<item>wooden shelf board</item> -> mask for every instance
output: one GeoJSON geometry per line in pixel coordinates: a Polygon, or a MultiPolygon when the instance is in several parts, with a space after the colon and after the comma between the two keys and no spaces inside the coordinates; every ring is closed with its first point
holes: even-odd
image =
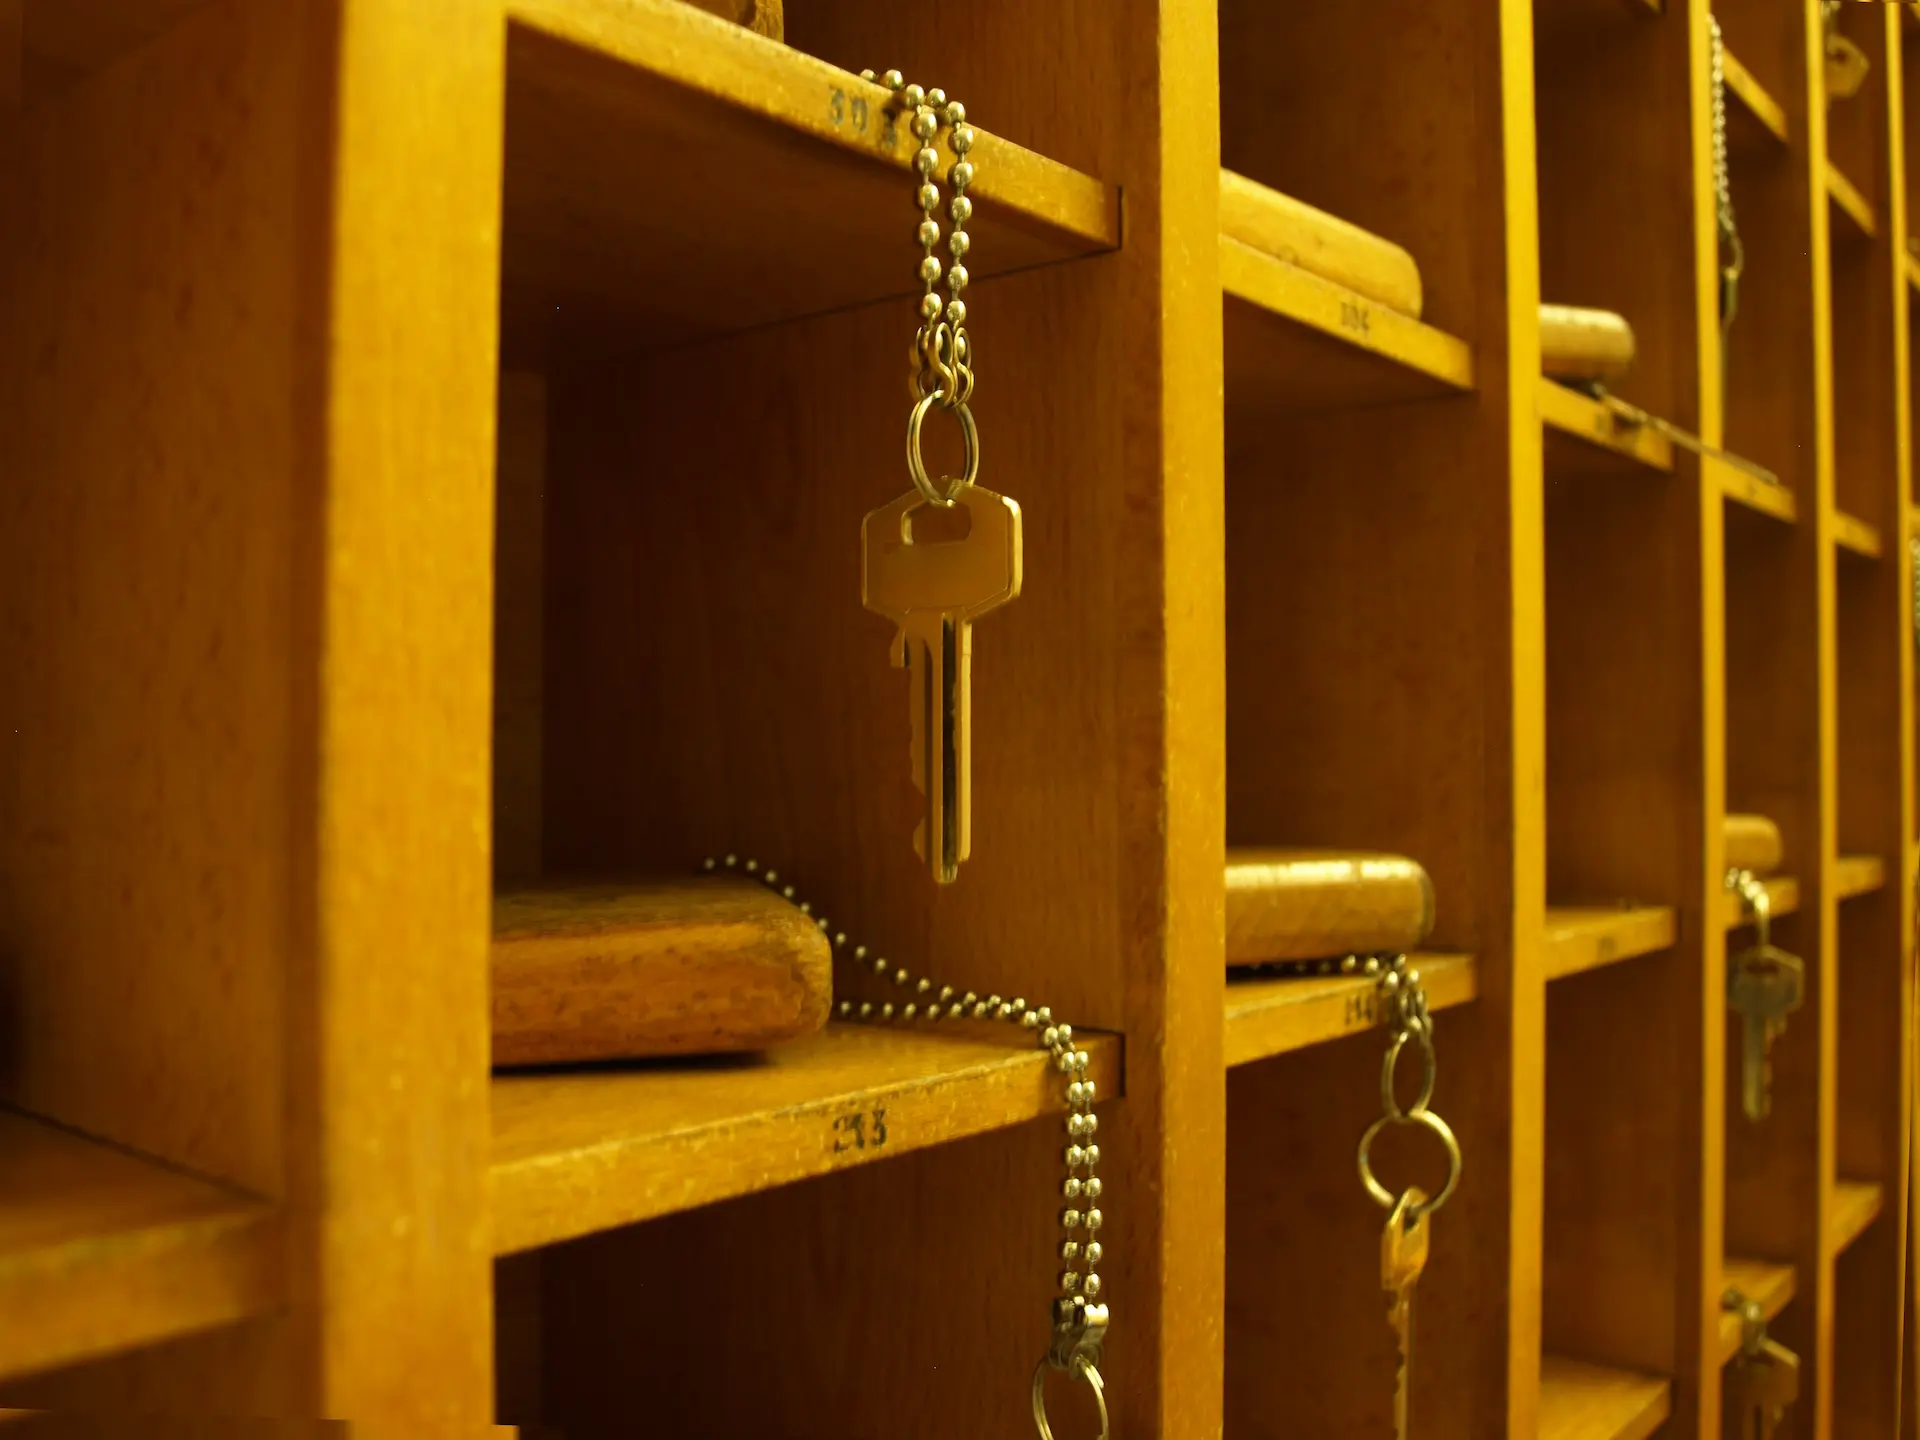
{"type": "MultiPolygon", "coordinates": [[[[1909,252],[1902,257],[1902,267],[1908,283],[1910,300],[1914,295],[1920,294],[1920,257],[1909,252]]],[[[1909,10],[1908,15],[1915,13],[1909,10]]]]}
{"type": "Polygon", "coordinates": [[[1828,159],[1825,165],[1825,182],[1828,195],[1835,208],[1850,220],[1862,237],[1873,238],[1877,233],[1877,223],[1873,208],[1861,191],[1828,159]]]}
{"type": "Polygon", "coordinates": [[[1538,1431],[1542,1440],[1645,1440],[1659,1429],[1671,1412],[1670,1382],[1663,1378],[1550,1355],[1542,1358],[1538,1431]]]}
{"type": "MultiPolygon", "coordinates": [[[[1800,901],[1800,888],[1797,878],[1789,876],[1778,876],[1767,879],[1764,883],[1770,899],[1770,912],[1773,919],[1793,913],[1798,909],[1800,901]]],[[[1722,891],[1721,903],[1724,925],[1731,930],[1749,923],[1738,895],[1730,891],[1722,891]]]]}
{"type": "MultiPolygon", "coordinates": [[[[1723,1287],[1736,1287],[1748,1298],[1759,1303],[1768,1321],[1775,1319],[1793,1298],[1796,1290],[1796,1274],[1792,1266],[1763,1261],[1728,1257],[1723,1264],[1723,1287]]],[[[1719,1331],[1719,1361],[1723,1366],[1739,1351],[1742,1337],[1742,1322],[1736,1313],[1722,1310],[1719,1331]]]]}
{"type": "MultiPolygon", "coordinates": [[[[1327,977],[1230,979],[1226,989],[1225,1062],[1230,1067],[1268,1058],[1375,1028],[1381,1021],[1376,981],[1366,978],[1331,976],[1327,977]]],[[[1411,958],[1426,988],[1430,1009],[1437,1011],[1466,1003],[1477,997],[1477,967],[1473,956],[1454,954],[1418,954],[1411,958]]]]}
{"type": "Polygon", "coordinates": [[[1883,1187],[1877,1183],[1840,1180],[1835,1183],[1830,1225],[1832,1253],[1837,1256],[1849,1248],[1880,1214],[1884,1203],[1883,1187]]]}
{"type": "Polygon", "coordinates": [[[1225,385],[1229,407],[1277,410],[1333,408],[1468,392],[1475,382],[1471,349],[1461,340],[1231,238],[1220,236],[1221,279],[1225,301],[1225,385]]]}
{"type": "Polygon", "coordinates": [[[0,1109],[0,1375],[18,1375],[151,1343],[270,1312],[282,1303],[280,1246],[273,1208],[258,1200],[12,1110],[0,1109]]]}
{"type": "MultiPolygon", "coordinates": [[[[912,236],[911,157],[918,143],[892,116],[885,88],[676,0],[510,0],[503,223],[504,301],[509,322],[570,324],[581,314],[618,317],[624,337],[638,343],[668,343],[918,292],[912,236]]],[[[1117,247],[1120,221],[1115,188],[981,130],[970,156],[977,170],[968,268],[979,278],[1117,247]]]]}
{"type": "Polygon", "coordinates": [[[1738,100],[1746,115],[1756,122],[1763,131],[1783,145],[1789,141],[1789,121],[1785,110],[1731,51],[1723,51],[1723,66],[1727,90],[1738,100]]]}
{"type": "Polygon", "coordinates": [[[1881,534],[1877,527],[1843,512],[1836,511],[1833,516],[1833,534],[1836,545],[1842,550],[1868,559],[1879,559],[1883,552],[1881,534]]]}
{"type": "MultiPolygon", "coordinates": [[[[689,1064],[644,1063],[618,1067],[496,1075],[492,1081],[494,1246],[503,1255],[570,1239],[1064,1112],[1063,1086],[1046,1053],[1005,1024],[945,1022],[940,1027],[831,1024],[819,1035],[756,1056],[689,1064]]],[[[1084,1036],[1100,1098],[1122,1094],[1121,1041],[1112,1035],[1084,1036]]]]}
{"type": "Polygon", "coordinates": [[[1676,920],[1671,907],[1601,908],[1549,907],[1546,919],[1546,973],[1550,980],[1666,949],[1676,941],[1676,920]]]}
{"type": "Polygon", "coordinates": [[[1543,376],[1538,391],[1541,419],[1546,428],[1655,471],[1669,473],[1673,470],[1673,446],[1668,438],[1650,427],[1624,426],[1606,405],[1543,376]]]}
{"type": "Polygon", "coordinates": [[[1835,890],[1837,900],[1844,900],[1872,892],[1883,887],[1885,883],[1885,866],[1881,857],[1871,855],[1839,856],[1835,869],[1835,890]]]}
{"type": "Polygon", "coordinates": [[[1702,461],[1703,476],[1719,486],[1728,500],[1764,515],[1791,524],[1797,522],[1797,505],[1792,491],[1780,484],[1771,484],[1720,460],[1705,456],[1702,461]]]}

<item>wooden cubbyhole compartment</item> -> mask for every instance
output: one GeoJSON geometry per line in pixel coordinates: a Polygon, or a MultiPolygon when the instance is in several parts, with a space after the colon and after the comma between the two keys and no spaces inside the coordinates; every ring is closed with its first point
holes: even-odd
{"type": "MultiPolygon", "coordinates": [[[[1838,31],[1865,54],[1869,66],[1863,86],[1850,98],[1831,97],[1826,107],[1828,182],[1836,259],[1847,246],[1879,238],[1891,221],[1887,148],[1891,136],[1887,79],[1887,15],[1883,6],[1850,4],[1839,7],[1838,31]]],[[[1837,383],[1848,356],[1836,330],[1834,353],[1837,383]]],[[[1890,334],[1884,295],[1875,311],[1890,334]]],[[[1893,411],[1885,409],[1885,419],[1890,425],[1893,411]]],[[[1840,301],[1836,292],[1836,320],[1840,301]]]]}
{"type": "MultiPolygon", "coordinates": [[[[1500,674],[1490,577],[1477,565],[1492,507],[1463,498],[1447,478],[1476,473],[1479,416],[1470,400],[1255,416],[1229,410],[1227,480],[1227,844],[1376,849],[1413,856],[1430,869],[1438,896],[1438,923],[1419,963],[1434,994],[1442,1078],[1434,1106],[1455,1126],[1475,1177],[1435,1220],[1434,1256],[1420,1289],[1422,1363],[1415,1368],[1416,1404],[1429,1413],[1475,1413],[1498,1396],[1480,1391],[1492,1337],[1464,1320],[1496,1280],[1499,1183],[1490,1172],[1503,1100],[1492,1016],[1477,1002],[1472,967],[1502,932],[1505,903],[1484,860],[1498,816],[1486,772],[1500,674]],[[1447,719],[1408,729],[1410,713],[1447,719]]],[[[1365,982],[1228,979],[1228,1084],[1226,1432],[1257,1431],[1281,1413],[1303,1433],[1363,1436],[1390,1419],[1393,1345],[1377,1295],[1380,1212],[1354,1175],[1353,1145],[1378,1109],[1382,1035],[1365,982]],[[1310,1312],[1271,1303],[1275,1274],[1323,1298],[1310,1312]],[[1318,1010],[1311,1032],[1284,1017],[1318,1010]]],[[[1378,1152],[1382,1174],[1436,1187],[1438,1158],[1388,1136],[1378,1152]]]]}
{"type": "Polygon", "coordinates": [[[1808,198],[1798,150],[1805,134],[1805,36],[1799,7],[1762,0],[1728,0],[1713,7],[1721,23],[1728,56],[1728,128],[1731,189],[1746,258],[1738,310],[1726,348],[1723,435],[1726,448],[1772,471],[1786,495],[1716,465],[1731,498],[1786,520],[1806,510],[1815,480],[1804,438],[1812,432],[1810,280],[1805,271],[1808,198]]]}
{"type": "MultiPolygon", "coordinates": [[[[1655,198],[1686,192],[1689,154],[1670,142],[1674,116],[1686,114],[1691,57],[1687,28],[1676,15],[1655,17],[1614,0],[1535,0],[1535,97],[1538,154],[1541,299],[1547,303],[1610,310],[1623,316],[1634,330],[1637,354],[1629,374],[1608,387],[1644,409],[1694,431],[1699,427],[1689,208],[1655,198]]],[[[1619,428],[1599,405],[1566,396],[1544,388],[1548,476],[1591,471],[1672,471],[1673,447],[1651,431],[1619,428]]]]}
{"type": "Polygon", "coordinates": [[[1481,280],[1480,228],[1488,222],[1474,203],[1497,204],[1499,171],[1482,171],[1488,137],[1466,122],[1478,93],[1498,99],[1487,86],[1494,57],[1475,54],[1485,34],[1474,17],[1388,12],[1366,7],[1274,7],[1255,0],[1222,0],[1219,11],[1221,164],[1404,247],[1419,265],[1423,310],[1415,319],[1223,236],[1221,253],[1228,408],[1261,411],[1330,408],[1457,395],[1476,385],[1475,344],[1496,334],[1481,280]]]}
{"type": "MultiPolygon", "coordinates": [[[[1044,19],[1009,6],[977,18],[970,70],[921,75],[915,29],[878,4],[793,15],[787,48],[673,3],[522,3],[509,6],[498,483],[494,854],[497,880],[684,876],[703,856],[737,852],[778,867],[822,915],[919,974],[1048,1003],[1093,1039],[1104,1097],[1121,1095],[1120,1043],[1133,945],[1124,897],[1155,888],[1126,838],[1152,828],[1120,775],[1142,733],[1120,703],[1150,662],[1131,648],[1157,537],[1129,504],[1123,367],[1085,363],[1123,344],[1125,265],[1097,255],[1118,246],[1118,192],[1086,171],[1014,145],[997,122],[1095,167],[1113,154],[1035,110],[1031,88],[993,79],[1010,26],[1029,47],[1044,19]],[[1019,499],[1025,522],[1025,588],[1018,603],[980,623],[973,655],[973,856],[952,888],[935,887],[914,851],[907,676],[889,665],[890,624],[860,607],[860,519],[905,490],[903,353],[916,323],[910,135],[887,127],[884,91],[810,57],[892,62],[964,99],[980,133],[970,285],[984,484],[1019,499]]],[[[1028,1038],[1006,1026],[868,1028],[838,1025],[763,1058],[550,1069],[493,1079],[493,1187],[500,1418],[581,1436],[618,1433],[644,1392],[651,1425],[687,1436],[803,1428],[821,1414],[849,1433],[897,1425],[966,1436],[1021,1423],[1024,1377],[1046,1345],[1060,1174],[1059,1080],[1028,1038]],[[901,1275],[955,1276],[936,1326],[901,1322],[901,1275]],[[735,1384],[740,1355],[756,1355],[756,1384],[735,1384]]],[[[1110,1294],[1139,1273],[1147,1201],[1120,1124],[1102,1169],[1112,1204],[1110,1294]]],[[[929,463],[959,468],[957,427],[929,423],[929,463]]],[[[1081,98],[1095,109],[1120,107],[1111,70],[1081,98]]]]}

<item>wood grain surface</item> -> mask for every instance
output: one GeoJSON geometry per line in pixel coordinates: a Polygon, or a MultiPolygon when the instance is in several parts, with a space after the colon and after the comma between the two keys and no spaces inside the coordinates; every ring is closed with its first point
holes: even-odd
{"type": "Polygon", "coordinates": [[[1434,897],[1431,879],[1415,860],[1381,853],[1237,847],[1228,850],[1226,872],[1227,965],[1401,952],[1415,947],[1433,927],[1434,897]]]}
{"type": "Polygon", "coordinates": [[[812,1034],[825,1024],[832,996],[833,958],[830,940],[810,917],[756,881],[731,876],[646,885],[549,887],[496,894],[491,954],[492,1060],[495,1067],[758,1050],[812,1034]]]}

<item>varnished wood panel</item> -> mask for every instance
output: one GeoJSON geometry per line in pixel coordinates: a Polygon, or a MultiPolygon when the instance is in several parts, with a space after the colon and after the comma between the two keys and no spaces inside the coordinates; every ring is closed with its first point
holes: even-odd
{"type": "Polygon", "coordinates": [[[331,157],[328,202],[306,240],[327,267],[324,303],[299,331],[311,349],[306,382],[324,386],[325,408],[306,437],[299,470],[307,499],[297,566],[314,603],[296,649],[310,668],[298,689],[309,759],[308,828],[289,842],[308,870],[296,910],[301,934],[290,967],[291,1066],[285,1092],[291,1130],[294,1301],[316,1412],[418,1430],[475,1428],[491,1421],[492,1358],[486,1168],[492,589],[500,159],[496,145],[503,111],[502,11],[490,0],[443,12],[404,0],[338,0],[307,11],[306,54],[339,70],[321,81],[324,104],[314,137],[331,157]]]}
{"type": "Polygon", "coordinates": [[[268,1195],[284,1189],[283,970],[294,936],[298,859],[288,848],[303,814],[293,658],[305,633],[292,560],[304,512],[297,466],[317,415],[298,344],[314,277],[295,238],[315,194],[303,161],[303,73],[295,28],[273,24],[259,6],[221,6],[124,64],[23,117],[8,148],[0,272],[12,340],[0,354],[0,468],[9,478],[0,507],[0,626],[8,722],[0,732],[0,967],[10,1002],[5,1093],[23,1107],[268,1195]],[[120,158],[138,135],[142,164],[120,158]]]}

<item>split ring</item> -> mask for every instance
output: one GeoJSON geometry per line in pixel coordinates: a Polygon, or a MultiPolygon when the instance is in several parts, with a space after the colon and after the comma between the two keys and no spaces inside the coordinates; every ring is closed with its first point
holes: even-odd
{"type": "Polygon", "coordinates": [[[1409,1223],[1439,1209],[1450,1198],[1457,1186],[1462,1171],[1462,1156],[1458,1141],[1445,1121],[1429,1110],[1418,1109],[1397,1114],[1386,1114],[1375,1120],[1364,1133],[1358,1148],[1357,1159],[1360,1176],[1368,1192],[1382,1208],[1392,1211],[1399,1199],[1378,1181],[1373,1172],[1370,1159],[1371,1145],[1387,1126],[1415,1125],[1427,1128],[1439,1138],[1445,1148],[1448,1161],[1448,1174],[1445,1184],[1433,1198],[1409,1209],[1409,1223]]]}
{"type": "MultiPolygon", "coordinates": [[[[1102,1378],[1095,1364],[1082,1356],[1076,1356],[1067,1368],[1070,1375],[1084,1379],[1093,1392],[1100,1419],[1099,1440],[1109,1440],[1110,1422],[1102,1378]]],[[[1045,1379],[1048,1371],[1056,1368],[1050,1357],[1041,1359],[1035,1370],[1032,1385],[1032,1414],[1040,1440],[1056,1440],[1048,1419],[1044,1391],[1045,1379]]]]}
{"type": "Polygon", "coordinates": [[[945,389],[937,389],[918,400],[911,413],[907,430],[906,447],[909,472],[917,489],[928,502],[942,508],[952,507],[960,490],[975,483],[979,465],[977,430],[969,408],[963,401],[948,407],[959,421],[964,447],[963,473],[960,478],[941,477],[946,490],[939,489],[930,477],[922,454],[921,433],[926,414],[937,404],[945,405],[945,389]]]}

